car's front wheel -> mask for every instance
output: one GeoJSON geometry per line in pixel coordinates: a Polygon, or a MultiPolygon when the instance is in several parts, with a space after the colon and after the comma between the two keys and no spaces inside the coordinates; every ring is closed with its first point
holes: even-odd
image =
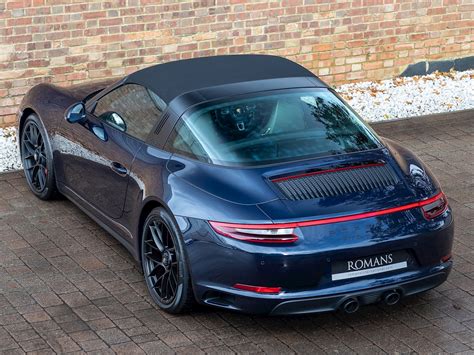
{"type": "Polygon", "coordinates": [[[21,132],[20,139],[20,152],[24,171],[30,190],[39,198],[43,200],[48,200],[54,197],[57,193],[54,173],[53,156],[52,151],[47,134],[43,124],[37,115],[31,114],[26,119],[21,132]]]}
{"type": "Polygon", "coordinates": [[[194,297],[192,289],[189,271],[184,251],[184,244],[177,225],[171,215],[165,210],[161,208],[156,208],[151,211],[144,224],[143,229],[141,249],[141,258],[145,280],[149,291],[153,299],[160,308],[170,313],[182,313],[188,311],[194,303],[194,297]]]}

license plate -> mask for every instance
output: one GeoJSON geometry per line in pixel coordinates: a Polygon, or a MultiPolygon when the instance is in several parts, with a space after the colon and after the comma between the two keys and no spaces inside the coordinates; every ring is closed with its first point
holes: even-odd
{"type": "Polygon", "coordinates": [[[346,261],[340,261],[332,263],[332,281],[342,280],[366,276],[404,269],[408,267],[408,254],[404,251],[398,251],[372,256],[359,258],[346,261]]]}

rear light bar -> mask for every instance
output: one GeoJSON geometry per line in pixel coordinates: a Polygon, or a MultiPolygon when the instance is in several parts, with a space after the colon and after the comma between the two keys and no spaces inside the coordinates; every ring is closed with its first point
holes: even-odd
{"type": "Polygon", "coordinates": [[[299,222],[270,224],[242,224],[208,221],[215,232],[223,236],[243,241],[257,243],[292,243],[297,241],[299,237],[295,234],[295,230],[300,227],[304,227],[343,222],[373,217],[404,211],[416,208],[420,208],[425,218],[429,220],[438,217],[447,210],[448,204],[446,196],[442,192],[428,199],[396,207],[370,212],[361,213],[344,216],[315,220],[299,222]]]}
{"type": "Polygon", "coordinates": [[[280,287],[272,287],[260,286],[256,286],[241,284],[235,284],[233,287],[237,289],[253,292],[265,294],[277,294],[281,292],[282,288],[280,287]]]}

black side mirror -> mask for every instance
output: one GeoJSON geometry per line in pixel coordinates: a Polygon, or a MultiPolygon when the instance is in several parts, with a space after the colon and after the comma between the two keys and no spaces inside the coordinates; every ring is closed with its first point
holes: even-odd
{"type": "Polygon", "coordinates": [[[80,102],[72,105],[67,109],[65,115],[65,119],[70,123],[84,123],[86,120],[86,111],[84,103],[80,102]]]}

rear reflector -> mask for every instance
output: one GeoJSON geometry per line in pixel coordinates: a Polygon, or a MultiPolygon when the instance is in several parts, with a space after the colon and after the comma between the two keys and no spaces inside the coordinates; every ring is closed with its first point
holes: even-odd
{"type": "Polygon", "coordinates": [[[452,258],[452,254],[450,252],[449,254],[441,258],[441,262],[444,262],[442,263],[446,262],[452,258]]]}
{"type": "Polygon", "coordinates": [[[256,286],[241,284],[235,284],[233,287],[237,289],[253,292],[265,294],[277,294],[281,292],[281,287],[274,287],[256,286]]]}
{"type": "Polygon", "coordinates": [[[295,234],[295,230],[300,227],[304,227],[343,222],[373,217],[419,208],[422,210],[423,214],[426,219],[432,219],[439,216],[447,210],[448,204],[446,196],[442,192],[428,199],[404,205],[371,212],[367,212],[337,217],[306,221],[299,222],[268,224],[242,224],[208,221],[215,232],[223,236],[248,242],[261,243],[292,243],[297,241],[299,237],[295,234]]]}

